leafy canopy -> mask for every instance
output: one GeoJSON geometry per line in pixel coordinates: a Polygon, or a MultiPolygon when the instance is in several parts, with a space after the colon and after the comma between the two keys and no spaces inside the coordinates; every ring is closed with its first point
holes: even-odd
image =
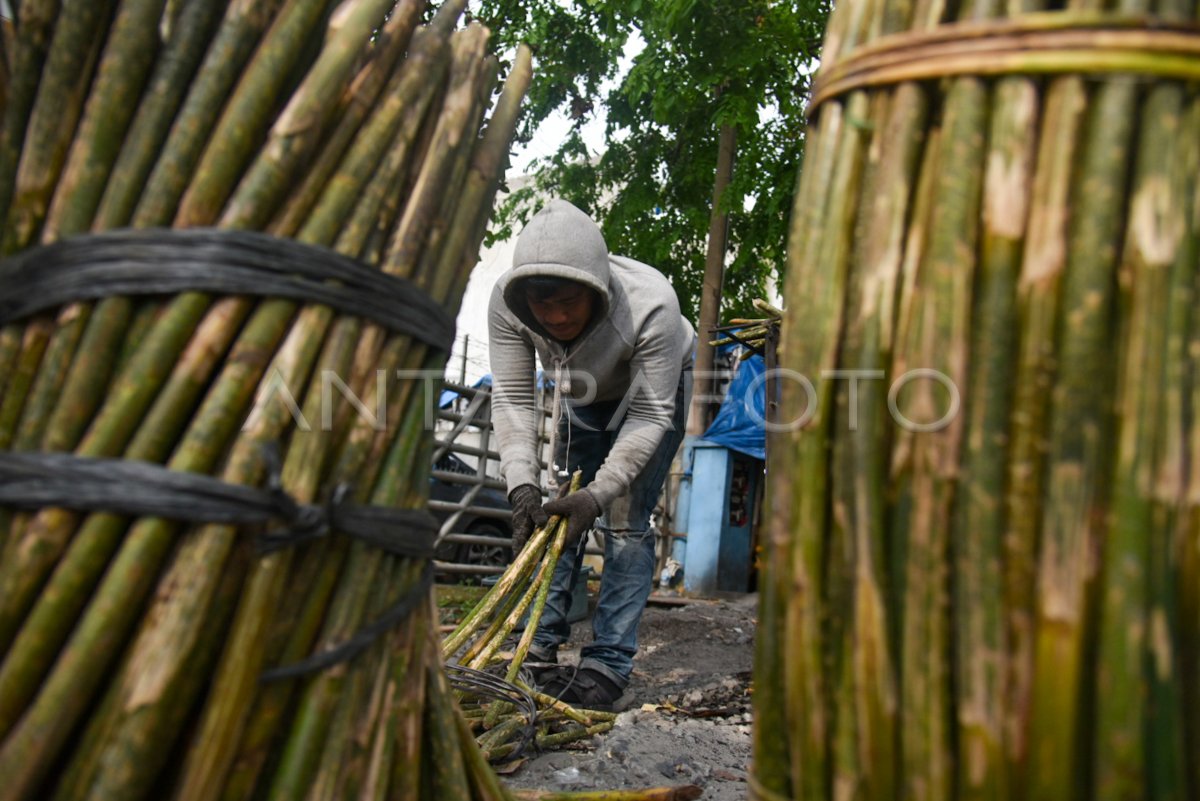
{"type": "Polygon", "coordinates": [[[733,180],[722,201],[731,216],[723,309],[730,314],[749,314],[752,297],[765,297],[767,278],[782,271],[788,216],[802,151],[807,79],[831,0],[483,0],[476,16],[493,29],[495,47],[501,54],[522,41],[532,46],[536,57],[534,81],[518,140],[529,141],[540,122],[560,108],[574,121],[572,131],[555,154],[534,164],[532,183],[505,198],[492,239],[506,239],[527,220],[546,196],[563,196],[600,220],[609,249],[658,267],[674,282],[684,313],[695,320],[700,297],[720,126],[733,125],[738,136],[733,180]],[[606,112],[605,143],[601,154],[590,154],[579,131],[601,104],[606,112]],[[646,44],[623,75],[617,76],[620,57],[634,33],[646,44]],[[617,85],[601,98],[603,83],[615,80],[617,85]]]}

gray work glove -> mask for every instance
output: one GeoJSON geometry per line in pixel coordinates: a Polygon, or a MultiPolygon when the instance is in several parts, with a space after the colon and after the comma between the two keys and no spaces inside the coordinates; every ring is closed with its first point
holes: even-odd
{"type": "Polygon", "coordinates": [[[542,510],[542,495],[540,489],[532,484],[523,484],[513,489],[509,494],[508,499],[513,512],[512,523],[513,552],[514,556],[520,553],[534,530],[543,527],[548,521],[548,515],[542,510]]]}
{"type": "Polygon", "coordinates": [[[569,548],[578,543],[583,534],[591,528],[602,511],[594,497],[585,488],[548,502],[541,507],[547,515],[561,515],[568,518],[565,547],[569,548]]]}

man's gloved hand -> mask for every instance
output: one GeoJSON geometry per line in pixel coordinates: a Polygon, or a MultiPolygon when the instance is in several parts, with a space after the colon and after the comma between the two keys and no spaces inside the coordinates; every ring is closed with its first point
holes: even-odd
{"type": "Polygon", "coordinates": [[[566,516],[568,520],[565,546],[569,547],[575,545],[586,531],[590,529],[602,511],[594,497],[584,488],[573,493],[565,495],[548,502],[542,506],[543,511],[549,515],[559,515],[566,516]]]}
{"type": "Polygon", "coordinates": [[[512,520],[513,534],[513,555],[519,554],[524,547],[534,529],[544,526],[548,521],[548,516],[542,507],[542,497],[540,489],[532,484],[523,484],[513,489],[509,494],[508,499],[513,512],[512,520]]]}

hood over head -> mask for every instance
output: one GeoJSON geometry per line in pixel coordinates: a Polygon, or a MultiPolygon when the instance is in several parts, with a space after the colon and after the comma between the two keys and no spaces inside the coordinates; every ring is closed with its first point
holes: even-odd
{"type": "Polygon", "coordinates": [[[544,206],[527,224],[520,234],[514,251],[513,266],[500,280],[505,304],[523,322],[536,330],[541,330],[520,293],[519,284],[521,279],[535,276],[563,278],[578,282],[594,290],[599,295],[599,308],[593,312],[593,323],[607,314],[609,307],[609,253],[600,229],[588,215],[567,201],[556,199],[544,206]]]}

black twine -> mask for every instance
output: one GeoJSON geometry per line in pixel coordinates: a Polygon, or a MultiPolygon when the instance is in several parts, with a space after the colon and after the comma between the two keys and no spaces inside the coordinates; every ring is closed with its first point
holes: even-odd
{"type": "Polygon", "coordinates": [[[417,605],[428,593],[433,583],[433,564],[426,562],[416,584],[378,618],[338,645],[296,662],[265,671],[259,678],[263,683],[293,678],[320,671],[342,662],[351,660],[383,635],[404,621],[415,609],[417,605]]]}
{"type": "Polygon", "coordinates": [[[444,665],[449,680],[453,688],[462,692],[502,702],[511,703],[525,717],[525,723],[520,729],[520,736],[513,750],[494,764],[503,764],[517,760],[529,746],[535,742],[537,721],[540,713],[536,702],[532,695],[521,688],[505,679],[487,672],[469,668],[450,661],[444,665]]]}
{"type": "Polygon", "coordinates": [[[132,516],[153,516],[195,523],[250,525],[282,520],[285,526],[260,537],[259,551],[268,552],[319,538],[333,530],[361,540],[390,553],[411,558],[432,558],[438,524],[428,511],[348,504],[348,487],[339,487],[325,506],[299,504],[281,488],[276,465],[265,489],[229,483],[211,476],[174,470],[158,464],[133,460],[82,457],[61,453],[0,452],[0,504],[25,509],[57,507],[87,512],[101,511],[132,516]]]}
{"type": "Polygon", "coordinates": [[[330,306],[339,312],[369,319],[395,332],[408,335],[440,350],[448,352],[454,336],[454,322],[445,309],[411,281],[387,274],[330,249],[251,231],[197,228],[193,229],[124,229],[72,237],[28,250],[0,261],[0,325],[69,303],[94,300],[117,295],[171,294],[192,291],[220,294],[267,296],[330,306]]]}
{"type": "MultiPolygon", "coordinates": [[[[258,536],[257,547],[261,553],[290,547],[338,532],[397,556],[431,560],[439,525],[428,511],[348,504],[349,486],[340,485],[325,506],[300,504],[281,487],[277,449],[268,446],[265,457],[269,472],[267,489],[229,483],[207,475],[177,471],[158,464],[132,460],[89,458],[60,453],[0,452],[0,505],[24,509],[55,507],[85,512],[101,511],[132,516],[152,516],[194,523],[250,525],[282,520],[286,527],[258,536]]],[[[294,677],[321,670],[354,657],[378,638],[405,620],[432,586],[432,563],[427,560],[417,585],[386,612],[342,644],[298,662],[264,672],[262,682],[294,677]]]]}

